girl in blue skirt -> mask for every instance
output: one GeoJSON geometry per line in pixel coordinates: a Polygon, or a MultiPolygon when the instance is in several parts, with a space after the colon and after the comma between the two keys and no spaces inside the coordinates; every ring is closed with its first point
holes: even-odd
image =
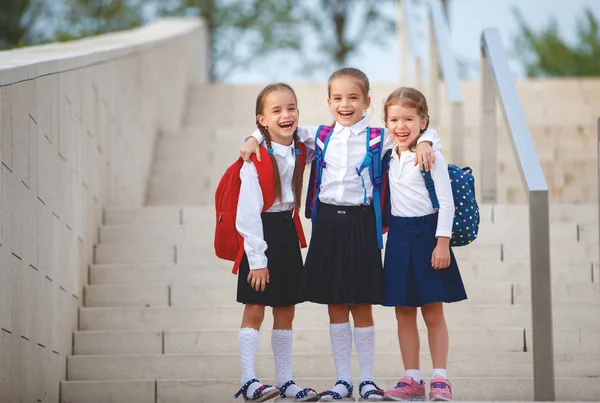
{"type": "Polygon", "coordinates": [[[412,88],[400,88],[392,93],[385,102],[384,111],[385,124],[396,145],[392,150],[389,165],[390,206],[388,212],[389,230],[384,263],[385,293],[385,306],[395,306],[400,348],[406,373],[394,388],[385,392],[386,398],[400,401],[425,399],[425,385],[420,375],[419,364],[420,341],[417,326],[417,308],[420,308],[428,330],[428,336],[433,365],[433,379],[430,385],[430,400],[452,400],[452,393],[446,370],[449,344],[447,327],[444,316],[442,303],[456,302],[467,298],[455,258],[449,246],[455,210],[447,163],[440,151],[435,151],[435,162],[431,170],[440,209],[434,209],[419,166],[413,165],[416,144],[428,125],[428,111],[426,99],[421,92],[412,88]]]}

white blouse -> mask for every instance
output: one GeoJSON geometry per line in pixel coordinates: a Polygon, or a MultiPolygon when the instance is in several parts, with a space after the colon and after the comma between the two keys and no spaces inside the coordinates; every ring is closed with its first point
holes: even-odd
{"type": "MultiPolygon", "coordinates": [[[[240,172],[241,185],[236,218],[236,228],[244,239],[244,249],[247,254],[250,270],[267,268],[267,258],[265,253],[268,246],[264,239],[261,215],[264,203],[255,165],[251,162],[245,162],[240,172]]],[[[292,182],[295,165],[295,150],[293,145],[287,146],[272,142],[272,147],[281,178],[283,204],[277,199],[267,212],[276,212],[292,210],[295,202],[292,182]]]]}
{"type": "MultiPolygon", "coordinates": [[[[368,119],[364,118],[350,127],[345,127],[336,122],[325,155],[326,167],[323,171],[319,199],[322,203],[344,206],[355,206],[364,204],[364,192],[366,188],[367,204],[371,203],[373,188],[368,169],[364,169],[359,177],[356,171],[364,159],[366,148],[366,130],[368,126],[368,119]]],[[[315,137],[318,127],[314,126],[299,126],[298,131],[299,140],[305,144],[312,152],[307,154],[307,163],[314,159],[315,137]]],[[[417,142],[427,141],[432,142],[434,150],[441,148],[439,134],[434,129],[427,129],[417,142]]],[[[395,142],[386,129],[384,135],[384,152],[394,147],[395,142]]],[[[252,135],[262,144],[263,139],[260,133],[257,129],[252,135]]]]}
{"type": "Polygon", "coordinates": [[[451,237],[455,209],[447,162],[442,153],[438,151],[435,152],[435,162],[432,166],[431,173],[434,183],[435,190],[439,203],[439,211],[433,208],[426,185],[419,166],[414,166],[415,152],[405,151],[399,156],[394,148],[390,162],[389,181],[390,185],[391,211],[393,216],[402,217],[418,217],[432,214],[438,211],[438,219],[436,237],[451,237]]]}

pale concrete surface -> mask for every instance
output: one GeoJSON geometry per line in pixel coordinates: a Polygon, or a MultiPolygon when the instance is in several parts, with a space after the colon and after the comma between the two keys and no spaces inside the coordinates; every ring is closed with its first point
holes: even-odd
{"type": "MultiPolygon", "coordinates": [[[[213,257],[214,210],[212,206],[163,206],[138,209],[116,208],[105,211],[105,223],[100,230],[101,241],[96,250],[96,263],[90,267],[90,284],[86,289],[86,306],[79,311],[80,330],[74,334],[75,355],[69,358],[69,381],[62,383],[63,401],[109,402],[95,391],[104,388],[111,390],[113,402],[127,401],[124,381],[139,382],[141,392],[134,398],[166,402],[229,402],[238,385],[237,331],[243,307],[234,303],[237,278],[229,273],[231,264],[213,257]],[[145,384],[155,383],[155,395],[146,396],[145,384]]],[[[533,399],[530,282],[527,230],[513,230],[528,218],[527,207],[519,205],[482,205],[481,240],[465,248],[455,248],[470,300],[445,307],[451,343],[449,370],[456,400],[517,401],[533,399]]],[[[595,205],[554,205],[551,209],[553,298],[553,309],[557,399],[568,401],[596,401],[600,391],[600,278],[598,260],[597,227],[591,226],[590,217],[597,215],[595,205]]],[[[300,384],[321,389],[330,388],[335,373],[329,345],[327,308],[305,302],[296,308],[294,347],[294,375],[300,384]]],[[[377,352],[375,367],[376,381],[383,387],[391,387],[402,374],[402,364],[398,348],[394,312],[390,308],[374,307],[377,352]]],[[[274,376],[270,342],[271,315],[267,312],[262,328],[257,374],[266,383],[274,376]]],[[[423,375],[429,379],[431,369],[424,322],[419,318],[423,375]]],[[[357,357],[353,351],[353,374],[358,375],[357,357]]]]}
{"type": "Polygon", "coordinates": [[[0,402],[59,402],[59,382],[66,379],[66,357],[73,353],[72,332],[78,328],[77,309],[84,304],[83,286],[88,283],[88,267],[92,262],[103,210],[106,206],[140,207],[145,199],[148,177],[153,160],[155,138],[158,131],[178,129],[182,119],[189,85],[203,81],[198,59],[202,57],[202,26],[197,20],[162,20],[136,30],[61,44],[57,44],[0,52],[0,234],[0,402]]]}
{"type": "MultiPolygon", "coordinates": [[[[37,381],[47,375],[26,361],[16,364],[20,374],[32,370],[36,376],[17,380],[32,396],[48,385],[57,392],[60,379],[62,403],[229,402],[240,384],[236,342],[242,307],[235,304],[236,277],[230,274],[231,263],[213,257],[214,190],[225,168],[237,158],[242,137],[254,130],[254,102],[261,85],[204,85],[197,49],[207,44],[189,39],[179,24],[162,22],[176,32],[163,42],[179,45],[157,47],[142,29],[135,37],[148,52],[143,54],[143,74],[159,74],[151,55],[163,51],[161,60],[173,60],[178,51],[188,56],[179,73],[170,64],[164,89],[143,82],[116,93],[117,84],[102,81],[91,95],[83,91],[83,107],[74,101],[80,87],[69,88],[71,97],[57,106],[48,101],[43,114],[32,108],[31,120],[55,128],[44,137],[55,146],[64,170],[39,179],[25,173],[52,166],[54,159],[41,152],[40,163],[25,163],[6,150],[26,150],[26,144],[12,136],[2,136],[2,206],[19,199],[19,192],[4,192],[5,182],[39,187],[42,196],[31,194],[29,208],[39,200],[75,189],[79,175],[92,178],[81,186],[98,206],[117,206],[91,216],[86,209],[79,214],[79,199],[37,205],[48,217],[37,226],[15,226],[18,219],[2,210],[1,228],[11,227],[10,274],[18,281],[3,286],[15,303],[1,306],[2,317],[22,326],[24,335],[36,335],[35,319],[29,327],[15,309],[35,315],[38,306],[58,315],[61,326],[42,326],[51,339],[52,353],[44,356],[55,378],[37,381]],[[22,308],[18,296],[32,278],[16,276],[18,267],[51,274],[34,284],[46,295],[61,295],[49,303],[40,298],[22,308]],[[78,145],[68,146],[79,129],[88,129],[87,151],[110,154],[115,161],[84,155],[71,164],[78,145]],[[37,265],[20,259],[35,247],[57,252],[47,270],[39,269],[49,260],[35,255],[37,265]],[[41,238],[35,246],[27,244],[25,231],[43,231],[42,225],[58,234],[51,242],[41,238]],[[151,133],[151,141],[142,144],[118,142],[130,133],[151,133]],[[59,130],[59,119],[72,113],[81,119],[59,130]],[[73,266],[83,273],[93,258],[88,278],[67,275],[73,266]],[[128,107],[141,98],[142,102],[132,115],[128,107]],[[62,251],[69,238],[79,246],[62,251]],[[78,322],[72,345],[66,341],[78,322]],[[187,98],[183,96],[190,82],[195,82],[187,98]],[[73,228],[86,227],[83,237],[73,228]],[[74,258],[83,249],[86,258],[74,258]],[[84,105],[101,105],[91,111],[84,105]],[[64,352],[73,353],[65,363],[64,352]],[[73,181],[60,179],[68,173],[73,181]],[[157,93],[163,102],[155,105],[157,93]],[[86,126],[92,116],[95,124],[86,126]]],[[[600,97],[600,80],[534,80],[517,84],[551,194],[553,308],[557,399],[567,401],[597,401],[600,394],[600,272],[597,225],[596,122],[600,97]]],[[[451,336],[449,371],[456,400],[525,401],[533,400],[528,211],[512,152],[499,114],[499,205],[482,205],[481,237],[474,245],[456,250],[470,300],[445,307],[451,336]]],[[[335,373],[329,345],[326,307],[304,303],[296,308],[294,366],[297,383],[321,390],[331,387],[335,373]]],[[[376,381],[384,388],[392,387],[402,374],[393,309],[376,307],[377,344],[376,381]]],[[[479,85],[465,81],[466,157],[476,176],[480,166],[479,85]]],[[[315,125],[333,121],[326,107],[325,84],[296,84],[302,124],[315,125]]],[[[256,374],[265,382],[273,382],[273,366],[269,342],[272,317],[266,314],[256,374]]],[[[13,364],[25,343],[2,331],[0,365],[13,364]]],[[[108,72],[76,65],[83,79],[93,80],[97,72],[128,77],[141,66],[117,61],[108,72]]],[[[381,103],[394,85],[374,85],[370,124],[381,125],[381,103]]],[[[450,161],[449,108],[442,102],[437,126],[450,161]]],[[[430,365],[424,322],[419,318],[423,375],[429,380],[430,365]]],[[[3,101],[1,112],[17,104],[3,101]]],[[[73,81],[56,79],[56,87],[73,81]]],[[[353,371],[356,376],[358,367],[353,354],[353,371]]],[[[0,89],[11,95],[12,85],[0,89]]],[[[306,233],[310,234],[310,223],[304,220],[306,233]]],[[[8,80],[17,81],[14,68],[8,80]]],[[[34,354],[51,351],[40,347],[34,354]]],[[[120,53],[126,60],[134,54],[120,53]]]]}
{"type": "MultiPolygon", "coordinates": [[[[223,171],[236,157],[244,136],[254,130],[254,116],[255,98],[263,85],[221,85],[199,85],[192,90],[184,130],[163,133],[158,140],[158,150],[149,189],[148,203],[152,205],[197,204],[211,204],[214,190],[223,171]]],[[[551,200],[558,203],[589,203],[597,201],[597,122],[600,115],[600,79],[543,79],[517,82],[517,89],[549,188],[551,200]]],[[[526,203],[526,199],[503,121],[502,113],[498,110],[498,203],[526,203]]],[[[462,87],[465,103],[465,163],[473,168],[476,178],[480,169],[480,144],[485,135],[480,133],[480,87],[478,82],[463,82],[462,87]]],[[[301,125],[330,124],[333,120],[326,104],[327,88],[325,83],[319,84],[291,83],[298,96],[301,125]]],[[[372,106],[368,114],[371,125],[382,126],[382,105],[387,95],[397,87],[392,84],[376,84],[371,87],[372,106]]],[[[441,111],[430,110],[430,116],[440,116],[440,122],[433,126],[441,135],[444,155],[452,162],[449,132],[450,108],[441,101],[441,111]]],[[[445,89],[441,86],[441,99],[445,99],[445,89]]]]}

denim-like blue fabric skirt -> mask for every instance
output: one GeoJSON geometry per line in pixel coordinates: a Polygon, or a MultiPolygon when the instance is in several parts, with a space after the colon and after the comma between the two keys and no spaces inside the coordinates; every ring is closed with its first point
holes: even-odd
{"type": "Polygon", "coordinates": [[[466,293],[456,260],[452,250],[450,250],[451,262],[449,268],[434,270],[431,264],[432,256],[437,240],[435,236],[438,216],[436,212],[435,214],[419,217],[389,217],[389,229],[386,247],[384,267],[385,289],[385,306],[399,306],[420,307],[427,304],[437,302],[457,302],[467,298],[466,293]]]}

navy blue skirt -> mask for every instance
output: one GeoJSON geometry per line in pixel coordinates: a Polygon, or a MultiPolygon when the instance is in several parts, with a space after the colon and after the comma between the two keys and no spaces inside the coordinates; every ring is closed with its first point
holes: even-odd
{"type": "Polygon", "coordinates": [[[378,246],[374,210],[372,206],[338,206],[319,203],[317,215],[314,222],[302,280],[302,300],[323,304],[382,304],[384,295],[382,260],[382,253],[378,246]]]}
{"type": "Polygon", "coordinates": [[[437,243],[436,234],[438,213],[421,217],[390,217],[388,237],[386,247],[384,270],[385,276],[385,306],[399,306],[420,307],[427,304],[437,302],[457,302],[467,298],[466,293],[455,257],[450,248],[451,263],[447,269],[434,270],[431,264],[432,255],[437,243]]]}
{"type": "Polygon", "coordinates": [[[295,225],[290,210],[281,212],[270,212],[262,213],[263,235],[268,247],[266,252],[270,281],[266,286],[264,291],[255,291],[247,281],[250,269],[246,254],[243,255],[238,274],[237,301],[244,304],[254,304],[275,307],[281,307],[294,305],[300,302],[300,284],[303,267],[302,257],[295,225]]]}

